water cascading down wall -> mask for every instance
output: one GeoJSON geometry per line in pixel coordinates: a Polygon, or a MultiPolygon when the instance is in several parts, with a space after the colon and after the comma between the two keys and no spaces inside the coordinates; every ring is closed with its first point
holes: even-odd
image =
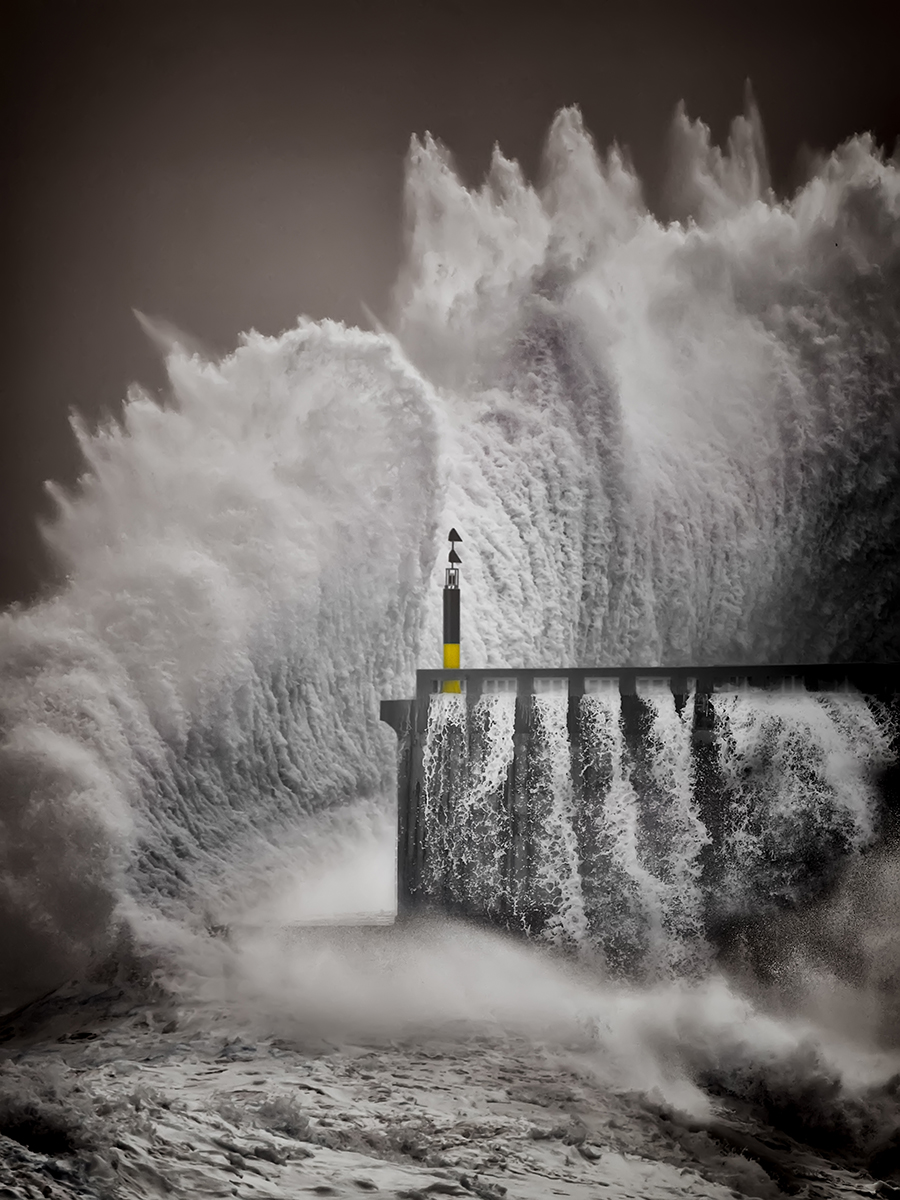
{"type": "MultiPolygon", "coordinates": [[[[183,927],[234,922],[307,859],[309,819],[326,811],[380,803],[394,787],[394,736],[378,719],[378,699],[413,695],[415,670],[440,643],[435,539],[453,523],[467,536],[463,663],[549,669],[568,665],[898,661],[900,647],[900,168],[864,134],[815,161],[793,196],[771,191],[759,115],[750,104],[719,150],[704,124],[674,115],[669,181],[654,213],[624,152],[595,146],[576,109],[559,112],[548,134],[539,186],[496,149],[483,184],[470,188],[434,138],[413,139],[405,170],[406,242],[387,333],[305,319],[275,338],[249,332],[232,351],[211,361],[160,330],[169,378],[160,395],[132,388],[117,420],[76,428],[84,472],[71,490],[53,488],[57,514],[44,526],[57,583],[36,605],[0,613],[0,1011],[17,1007],[111,952],[123,923],[143,941],[183,944],[183,927]]],[[[695,923],[795,888],[796,845],[827,858],[833,844],[866,843],[876,804],[868,767],[888,746],[874,705],[853,695],[714,692],[713,783],[699,748],[689,749],[695,701],[590,692],[572,703],[556,693],[475,695],[466,671],[467,693],[415,704],[414,775],[429,835],[404,900],[440,903],[535,927],[562,941],[588,936],[610,956],[690,957],[695,923]],[[511,845],[541,848],[517,889],[488,887],[488,870],[505,871],[511,845]],[[513,837],[510,804],[523,787],[541,800],[525,810],[554,834],[513,837]],[[465,742],[464,767],[451,787],[452,754],[465,742]],[[489,844],[478,821],[500,830],[489,844]]]]}
{"type": "Polygon", "coordinates": [[[453,671],[418,671],[416,700],[384,701],[381,715],[399,734],[398,794],[399,808],[398,901],[401,914],[429,908],[447,911],[590,952],[616,972],[660,975],[701,969],[710,953],[708,934],[747,913],[790,905],[821,888],[844,855],[871,842],[879,822],[876,775],[890,759],[895,666],[804,666],[453,671]],[[451,676],[463,685],[456,695],[443,690],[451,676]]]}

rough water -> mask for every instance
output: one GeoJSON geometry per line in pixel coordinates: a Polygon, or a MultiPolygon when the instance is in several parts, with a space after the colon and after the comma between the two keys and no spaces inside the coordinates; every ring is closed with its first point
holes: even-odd
{"type": "Polygon", "coordinates": [[[677,697],[663,680],[638,697],[620,697],[618,687],[585,697],[489,695],[468,706],[465,695],[435,695],[430,700],[424,742],[419,827],[423,868],[413,885],[415,900],[535,935],[601,963],[605,973],[642,981],[699,977],[713,965],[715,933],[747,918],[759,918],[808,904],[833,882],[842,861],[871,844],[883,815],[875,780],[893,761],[890,720],[880,720],[861,694],[747,689],[713,695],[714,731],[698,746],[694,740],[694,695],[677,697]]]}
{"type": "MultiPolygon", "coordinates": [[[[123,920],[148,937],[201,912],[213,922],[260,863],[284,853],[312,811],[391,793],[395,738],[377,719],[381,697],[411,695],[413,669],[438,657],[438,550],[444,527],[458,526],[464,541],[464,663],[527,666],[892,659],[900,656],[896,554],[900,517],[897,461],[900,323],[900,171],[864,136],[835,150],[790,200],[771,194],[756,114],[737,119],[726,151],[715,150],[703,125],[678,115],[667,222],[646,209],[639,181],[619,149],[599,155],[573,109],[552,124],[539,188],[497,150],[484,185],[467,189],[440,145],[414,140],[407,165],[408,249],[397,286],[393,334],[305,320],[277,338],[250,334],[223,360],[209,363],[171,343],[165,396],[131,389],[120,418],[94,431],[76,425],[85,472],[45,531],[61,569],[57,591],[29,609],[6,612],[0,623],[0,999],[6,1005],[74,973],[107,947],[123,920]]],[[[605,698],[587,705],[596,772],[606,777],[602,822],[591,835],[622,881],[616,916],[624,941],[679,897],[669,945],[676,958],[696,924],[696,853],[703,836],[690,807],[677,714],[650,697],[659,755],[645,766],[671,807],[675,858],[655,870],[633,809],[633,776],[605,698]]],[[[780,771],[785,741],[797,731],[825,757],[820,773],[789,769],[763,800],[775,818],[764,831],[783,848],[801,834],[784,815],[795,792],[810,828],[825,803],[847,842],[865,838],[871,808],[854,775],[830,760],[831,738],[880,737],[848,702],[791,715],[748,708],[738,696],[728,717],[737,774],[755,721],[780,771]]],[[[560,937],[602,920],[603,898],[576,892],[572,867],[575,800],[560,747],[560,715],[549,698],[540,707],[547,805],[541,813],[555,865],[535,886],[562,890],[560,937]]],[[[487,823],[506,744],[500,703],[480,731],[487,748],[467,802],[487,823]]],[[[748,841],[764,856],[757,794],[738,785],[727,843],[736,862],[748,841]]],[[[748,885],[725,870],[730,896],[748,885]]]]}

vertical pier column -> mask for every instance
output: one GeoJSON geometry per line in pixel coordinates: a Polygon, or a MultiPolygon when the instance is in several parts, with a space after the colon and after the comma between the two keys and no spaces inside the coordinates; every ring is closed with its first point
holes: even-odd
{"type": "Polygon", "coordinates": [[[419,880],[417,859],[418,845],[421,836],[419,828],[420,787],[415,762],[421,759],[416,727],[417,721],[416,700],[386,700],[380,704],[380,718],[394,729],[398,739],[397,782],[397,919],[407,916],[412,909],[419,880]]]}
{"type": "Polygon", "coordinates": [[[530,824],[528,784],[529,746],[533,716],[535,680],[530,672],[518,671],[514,724],[514,750],[510,773],[509,790],[511,836],[506,859],[507,891],[511,899],[510,921],[514,926],[526,922],[529,914],[523,910],[523,902],[528,893],[528,876],[530,864],[530,824]]]}

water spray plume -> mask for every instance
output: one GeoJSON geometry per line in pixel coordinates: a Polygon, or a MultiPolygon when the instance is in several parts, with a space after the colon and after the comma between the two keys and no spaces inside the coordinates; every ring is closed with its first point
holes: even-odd
{"type": "MultiPolygon", "coordinates": [[[[249,333],[223,358],[196,353],[182,336],[144,322],[167,355],[167,403],[132,388],[119,420],[77,432],[85,470],[74,490],[54,489],[58,512],[45,534],[69,581],[54,597],[0,618],[2,826],[0,841],[0,1003],[11,1004],[102,956],[124,923],[139,940],[160,940],[228,910],[295,854],[310,814],[359,800],[382,801],[393,788],[394,738],[378,721],[378,699],[404,695],[442,633],[434,599],[440,529],[478,530],[466,554],[466,662],[529,665],[900,659],[895,551],[900,528],[897,464],[900,321],[900,170],[865,136],[841,145],[788,203],[771,195],[755,111],[736,121],[726,150],[713,150],[706,127],[678,114],[677,222],[661,223],[645,207],[637,174],[621,150],[599,154],[575,109],[553,121],[540,188],[498,150],[482,187],[467,189],[434,139],[413,140],[406,169],[407,253],[395,291],[395,338],[306,319],[276,339],[249,333]]],[[[611,767],[619,789],[609,807],[603,850],[642,905],[651,885],[634,864],[626,778],[611,767]]],[[[692,824],[682,811],[680,884],[691,895],[692,824]]],[[[849,773],[840,802],[857,829],[863,808],[849,773]]],[[[546,710],[547,771],[555,771],[555,713],[546,710]]],[[[595,920],[592,899],[565,919],[595,920]]],[[[658,712],[660,737],[673,733],[672,713],[658,712]]],[[[472,796],[491,787],[490,756],[472,796]]],[[[611,716],[598,705],[598,731],[611,716]]]]}
{"type": "Polygon", "coordinates": [[[213,362],[217,357],[194,336],[183,331],[162,317],[151,317],[137,309],[133,309],[134,316],[143,331],[164,358],[180,353],[189,357],[197,357],[204,361],[213,362]]]}

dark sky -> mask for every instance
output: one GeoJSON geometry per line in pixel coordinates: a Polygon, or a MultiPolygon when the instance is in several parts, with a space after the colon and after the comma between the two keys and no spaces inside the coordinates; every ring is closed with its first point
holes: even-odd
{"type": "Polygon", "coordinates": [[[548,123],[560,105],[576,102],[601,146],[616,138],[630,147],[653,204],[659,193],[669,121],[680,98],[722,138],[741,105],[745,78],[751,78],[767,131],[776,187],[791,188],[801,147],[828,148],[857,131],[870,130],[891,149],[900,129],[899,18],[883,16],[890,5],[829,6],[756,3],[697,4],[532,2],[305,2],[298,0],[180,0],[176,3],[78,0],[5,0],[0,27],[0,178],[6,347],[0,368],[0,604],[34,595],[50,576],[35,528],[36,515],[49,511],[41,485],[48,478],[71,482],[79,467],[66,417],[72,406],[90,417],[117,411],[129,380],[159,385],[159,365],[131,309],[165,317],[217,349],[228,349],[246,327],[276,333],[302,313],[360,321],[362,301],[384,313],[400,251],[402,164],[411,133],[429,130],[450,146],[467,178],[476,182],[496,140],[533,174],[548,123]]]}

